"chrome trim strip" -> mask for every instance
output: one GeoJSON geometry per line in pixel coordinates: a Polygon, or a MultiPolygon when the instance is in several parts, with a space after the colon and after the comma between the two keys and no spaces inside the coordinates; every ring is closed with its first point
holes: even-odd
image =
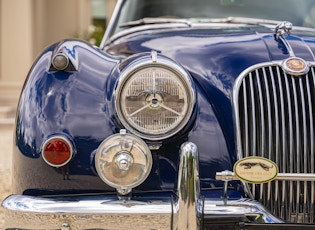
{"type": "MultiPolygon", "coordinates": [[[[275,104],[274,108],[275,118],[275,131],[276,129],[275,137],[276,147],[275,145],[276,151],[276,161],[279,161],[280,153],[280,129],[279,114],[278,100],[277,93],[277,89],[275,81],[275,77],[271,67],[269,65],[269,73],[271,77],[271,81],[273,96],[274,104],[275,104]]],[[[279,199],[279,183],[277,180],[275,184],[274,198],[274,202],[270,202],[274,204],[272,211],[275,213],[280,213],[276,211],[281,207],[279,199]]],[[[267,192],[271,195],[271,191],[267,192]]],[[[272,143],[271,140],[270,143],[272,143]]]]}
{"type": "MultiPolygon", "coordinates": [[[[260,153],[261,152],[263,154],[265,153],[266,139],[265,122],[265,117],[263,112],[264,110],[264,103],[262,93],[262,88],[261,83],[259,78],[257,79],[258,91],[259,97],[260,115],[261,127],[260,125],[261,131],[261,135],[260,140],[261,138],[261,143],[262,143],[260,147],[262,149],[258,149],[260,153]]],[[[258,70],[256,69],[255,71],[256,77],[259,76],[258,70]]],[[[265,157],[264,155],[261,156],[265,157]]]]}
{"type": "MultiPolygon", "coordinates": [[[[258,69],[255,70],[255,75],[257,79],[257,85],[259,98],[260,116],[260,120],[261,124],[259,127],[261,130],[260,143],[261,143],[260,148],[260,150],[258,145],[258,151],[257,153],[255,152],[254,156],[259,152],[262,153],[262,157],[266,157],[264,156],[266,143],[265,119],[264,110],[265,112],[264,106],[264,102],[262,94],[262,88],[259,76],[258,69]]],[[[263,188],[261,188],[265,185],[263,183],[261,186],[259,199],[262,200],[263,198],[263,188]]],[[[252,186],[255,187],[254,183],[252,186]]]]}
{"type": "MultiPolygon", "coordinates": [[[[280,68],[278,65],[276,68],[279,87],[281,107],[281,124],[285,124],[285,118],[284,97],[284,91],[281,82],[280,68]]],[[[282,135],[281,143],[282,145],[282,150],[283,152],[287,152],[286,138],[286,136],[284,135],[282,135]]],[[[280,207],[280,217],[284,219],[285,217],[285,209],[287,209],[287,207],[284,207],[279,205],[280,207]]],[[[283,171],[286,172],[286,158],[282,156],[282,163],[280,159],[279,162],[281,162],[283,171]]],[[[284,189],[282,189],[282,198],[281,202],[286,205],[285,198],[286,200],[286,190],[284,189]]],[[[283,181],[282,183],[282,187],[286,188],[286,181],[283,181]]],[[[282,134],[285,133],[285,126],[282,125],[282,134]]]]}
{"type": "MultiPolygon", "coordinates": [[[[284,180],[289,181],[315,181],[315,173],[278,173],[277,178],[276,176],[275,180],[280,180],[280,181],[284,180]]],[[[240,180],[235,174],[234,172],[228,171],[224,171],[220,172],[217,172],[216,175],[216,180],[228,181],[233,180],[240,180]]]]}
{"type": "MultiPolygon", "coordinates": [[[[269,92],[268,79],[267,80],[266,68],[268,67],[265,67],[261,70],[263,70],[263,74],[264,86],[266,92],[267,98],[266,96],[267,112],[268,129],[266,130],[266,134],[268,138],[268,140],[266,145],[268,156],[264,156],[269,159],[270,159],[271,155],[272,143],[273,136],[272,135],[271,128],[272,130],[271,107],[271,100],[269,92]]],[[[271,187],[270,183],[267,183],[267,191],[268,189],[267,197],[264,197],[265,200],[266,198],[268,203],[271,199],[271,187]]],[[[263,189],[261,189],[261,200],[263,197],[263,189]]]]}
{"type": "MultiPolygon", "coordinates": [[[[314,121],[312,117],[313,110],[312,103],[311,104],[312,100],[310,96],[309,98],[309,102],[310,108],[309,107],[310,118],[311,116],[310,120],[311,144],[310,148],[311,152],[311,173],[315,173],[315,152],[314,133],[314,121]]],[[[311,182],[311,207],[314,207],[315,199],[315,183],[313,182],[311,182]]],[[[307,86],[308,95],[310,95],[310,82],[307,86]]],[[[314,216],[314,213],[312,208],[310,214],[312,216],[314,216]]],[[[314,70],[312,67],[311,72],[312,70],[312,74],[314,77],[314,70]]],[[[315,80],[313,83],[315,88],[315,80]]]]}
{"type": "MultiPolygon", "coordinates": [[[[246,117],[244,118],[245,126],[245,130],[246,128],[245,133],[246,138],[245,141],[245,155],[247,156],[249,153],[249,137],[248,126],[249,120],[248,122],[248,117],[246,117]]],[[[247,99],[248,97],[246,95],[247,90],[246,89],[246,79],[243,79],[243,87],[244,101],[245,113],[248,114],[247,108],[248,106],[247,99]]]]}
{"type": "MultiPolygon", "coordinates": [[[[302,118],[303,128],[302,132],[303,142],[303,149],[305,149],[301,151],[301,154],[303,154],[303,163],[304,167],[301,167],[301,171],[305,173],[307,173],[308,150],[307,137],[308,136],[307,131],[307,124],[306,107],[305,103],[306,99],[306,95],[304,93],[302,78],[300,78],[299,81],[299,85],[301,97],[302,111],[302,118]]],[[[305,213],[309,213],[306,209],[307,200],[308,196],[307,185],[305,182],[302,182],[300,186],[302,187],[302,189],[304,192],[305,193],[304,198],[301,198],[301,203],[303,203],[302,212],[305,213]]]]}
{"type": "MultiPolygon", "coordinates": [[[[300,137],[299,124],[300,126],[299,119],[300,115],[299,114],[297,94],[297,87],[295,82],[293,78],[291,78],[292,85],[293,91],[293,105],[295,113],[295,132],[296,144],[295,148],[297,155],[296,153],[296,158],[293,157],[292,160],[297,162],[296,167],[296,172],[299,173],[300,173],[300,151],[301,153],[300,144],[301,139],[300,137]]],[[[296,194],[295,201],[295,207],[299,207],[300,186],[300,184],[298,181],[296,184],[296,191],[295,196],[296,194]]],[[[291,191],[291,183],[293,182],[290,182],[290,194],[294,195],[293,192],[293,185],[291,191]]],[[[292,204],[294,201],[294,197],[292,200],[292,204]]],[[[293,166],[292,169],[293,171],[293,166]]]]}
{"type": "Polygon", "coordinates": [[[107,29],[106,29],[100,45],[100,49],[104,49],[105,46],[110,37],[113,32],[114,29],[117,22],[117,19],[119,14],[122,7],[122,6],[126,0],[118,0],[116,4],[110,20],[108,26],[107,24],[107,29]]]}
{"type": "Polygon", "coordinates": [[[291,46],[288,41],[284,38],[283,37],[279,37],[279,38],[285,46],[288,52],[290,57],[294,57],[295,55],[295,54],[291,46]]]}
{"type": "Polygon", "coordinates": [[[226,204],[221,201],[217,200],[206,199],[204,203],[205,203],[204,208],[204,214],[209,215],[216,215],[220,216],[225,215],[232,215],[234,214],[239,215],[243,215],[246,217],[251,217],[256,216],[254,223],[257,219],[257,223],[260,219],[262,222],[260,223],[284,223],[284,221],[273,215],[268,212],[263,205],[256,201],[246,199],[234,200],[229,200],[226,204]]]}
{"type": "MultiPolygon", "coordinates": [[[[289,125],[289,131],[288,129],[289,135],[289,142],[290,140],[289,147],[289,157],[290,155],[289,162],[289,170],[291,174],[293,171],[293,147],[294,149],[293,143],[294,145],[293,136],[293,125],[292,113],[293,113],[291,105],[292,104],[290,94],[290,89],[288,79],[288,77],[286,73],[284,73],[285,79],[285,84],[287,96],[288,104],[289,125]]],[[[291,212],[292,214],[293,193],[293,183],[291,180],[289,183],[289,216],[291,212]]]]}
{"type": "MultiPolygon", "coordinates": [[[[256,116],[256,112],[255,107],[256,109],[255,102],[254,98],[255,98],[253,85],[252,74],[251,72],[250,74],[250,87],[252,98],[251,103],[252,101],[252,106],[253,110],[252,111],[252,118],[253,120],[256,116]]],[[[253,138],[254,142],[252,151],[255,155],[256,151],[256,149],[254,149],[256,146],[256,133],[257,127],[256,129],[256,124],[257,123],[253,122],[253,138]]],[[[246,156],[246,157],[249,156],[249,151],[246,156]]]]}

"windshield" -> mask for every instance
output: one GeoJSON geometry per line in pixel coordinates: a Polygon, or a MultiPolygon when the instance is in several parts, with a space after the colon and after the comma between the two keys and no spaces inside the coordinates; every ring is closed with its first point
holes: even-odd
{"type": "MultiPolygon", "coordinates": [[[[126,28],[125,24],[135,26],[140,24],[135,23],[127,24],[130,22],[145,18],[155,18],[192,19],[193,17],[195,23],[197,19],[218,19],[232,17],[237,17],[283,21],[290,21],[295,26],[315,27],[315,0],[126,0],[122,7],[115,30],[116,32],[126,28]]],[[[152,25],[152,20],[150,22],[152,25]]]]}

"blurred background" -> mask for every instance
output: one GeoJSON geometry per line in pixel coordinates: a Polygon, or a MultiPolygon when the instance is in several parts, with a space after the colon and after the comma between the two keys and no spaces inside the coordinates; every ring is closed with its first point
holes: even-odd
{"type": "MultiPolygon", "coordinates": [[[[37,56],[49,45],[66,38],[77,38],[85,40],[95,45],[99,44],[117,0],[0,0],[0,204],[5,197],[11,194],[12,171],[15,167],[12,163],[13,134],[16,109],[21,89],[28,72],[37,56]]],[[[0,205],[0,229],[3,229],[4,219],[4,214],[3,209],[0,205]]]]}
{"type": "Polygon", "coordinates": [[[0,0],[0,125],[14,122],[13,115],[17,103],[21,88],[26,77],[28,71],[36,58],[48,45],[66,38],[77,38],[86,40],[98,46],[117,0],[0,0]]]}

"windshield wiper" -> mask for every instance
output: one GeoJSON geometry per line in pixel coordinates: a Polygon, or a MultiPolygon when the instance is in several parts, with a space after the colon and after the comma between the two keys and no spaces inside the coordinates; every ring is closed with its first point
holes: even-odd
{"type": "Polygon", "coordinates": [[[207,19],[199,19],[198,22],[203,23],[236,23],[253,24],[255,25],[260,24],[269,24],[276,25],[282,22],[281,21],[264,19],[249,18],[243,17],[228,17],[226,18],[207,19]]]}
{"type": "Polygon", "coordinates": [[[143,25],[154,24],[159,24],[174,23],[178,23],[185,24],[189,26],[191,26],[191,22],[190,21],[186,19],[170,18],[143,18],[138,20],[126,22],[119,25],[120,28],[127,27],[131,27],[143,25]]]}
{"type": "Polygon", "coordinates": [[[185,24],[190,27],[193,23],[233,23],[254,24],[254,25],[261,24],[267,24],[276,25],[282,22],[281,21],[264,19],[251,18],[241,17],[227,17],[225,18],[215,18],[211,19],[211,18],[200,19],[196,18],[190,19],[168,18],[144,18],[137,20],[127,22],[119,25],[120,28],[128,27],[132,27],[151,24],[159,24],[176,23],[185,24]]]}

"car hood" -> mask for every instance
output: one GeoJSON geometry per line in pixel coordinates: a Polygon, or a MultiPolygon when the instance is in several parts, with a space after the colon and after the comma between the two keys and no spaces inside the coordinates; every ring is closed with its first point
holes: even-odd
{"type": "MultiPolygon", "coordinates": [[[[224,25],[226,26],[206,27],[193,27],[186,29],[181,28],[177,29],[146,30],[141,32],[132,33],[117,40],[111,45],[106,48],[107,52],[120,55],[128,55],[155,50],[166,56],[170,57],[186,68],[191,74],[206,78],[211,83],[222,82],[215,85],[223,92],[230,89],[234,81],[241,72],[247,68],[258,63],[287,59],[290,55],[280,40],[275,38],[273,27],[266,26],[232,25],[224,25]]],[[[315,43],[315,31],[305,30],[298,28],[295,32],[293,28],[292,35],[286,37],[292,47],[293,51],[295,55],[307,61],[314,61],[315,43]]]]}
{"type": "MultiPolygon", "coordinates": [[[[193,27],[186,29],[182,29],[146,30],[142,32],[132,33],[117,40],[111,45],[107,47],[107,51],[114,54],[123,55],[129,55],[141,52],[148,52],[155,50],[183,65],[202,86],[208,85],[212,85],[229,98],[231,95],[231,91],[234,82],[241,72],[247,68],[258,63],[287,59],[290,55],[282,42],[275,38],[274,32],[274,28],[268,26],[229,25],[214,27],[193,27]]],[[[315,31],[305,30],[299,28],[286,38],[289,42],[295,55],[307,61],[314,61],[315,43],[315,31]]]]}
{"type": "MultiPolygon", "coordinates": [[[[189,71],[195,82],[202,91],[211,106],[222,131],[230,153],[235,156],[235,144],[232,105],[231,100],[234,83],[238,76],[246,69],[256,64],[266,62],[283,60],[290,57],[289,52],[281,41],[277,39],[274,33],[275,27],[258,25],[232,24],[221,25],[172,29],[154,29],[130,34],[126,36],[119,38],[106,48],[108,52],[118,55],[128,56],[140,52],[148,52],[155,50],[166,56],[170,57],[189,71]]],[[[297,28],[293,27],[292,34],[286,37],[295,55],[307,61],[314,61],[315,43],[315,32],[309,29],[297,28]]]]}

